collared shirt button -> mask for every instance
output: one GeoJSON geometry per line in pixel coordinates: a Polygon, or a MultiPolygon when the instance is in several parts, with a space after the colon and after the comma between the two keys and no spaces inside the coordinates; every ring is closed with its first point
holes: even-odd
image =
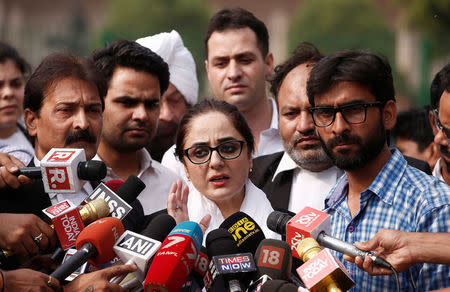
{"type": "Polygon", "coordinates": [[[351,234],[355,229],[353,225],[352,225],[351,224],[348,228],[348,230],[351,234]]]}

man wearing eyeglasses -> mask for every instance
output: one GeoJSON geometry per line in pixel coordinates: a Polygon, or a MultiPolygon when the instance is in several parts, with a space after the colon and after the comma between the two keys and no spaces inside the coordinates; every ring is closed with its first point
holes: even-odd
{"type": "Polygon", "coordinates": [[[450,62],[441,71],[437,73],[432,82],[430,90],[430,101],[432,109],[429,114],[430,122],[433,126],[434,140],[439,149],[440,156],[433,170],[433,175],[450,185],[450,62]]]}
{"type": "MultiPolygon", "coordinates": [[[[386,132],[394,126],[396,118],[395,96],[391,68],[386,58],[369,52],[343,51],[324,58],[315,65],[311,72],[307,85],[308,98],[312,106],[310,111],[323,147],[338,168],[344,169],[345,173],[330,192],[325,210],[331,215],[331,235],[349,242],[366,241],[373,237],[381,228],[395,229],[413,232],[449,232],[450,212],[450,186],[410,166],[398,150],[391,153],[387,145],[386,132]]],[[[426,291],[450,286],[450,266],[419,263],[399,275],[402,291],[426,291]]],[[[380,275],[387,270],[373,265],[369,257],[365,259],[355,258],[356,266],[349,262],[343,262],[357,284],[352,291],[394,291],[396,287],[395,277],[389,275],[373,277],[369,275],[380,275]]],[[[336,253],[337,258],[343,260],[342,254],[336,253]]]]}

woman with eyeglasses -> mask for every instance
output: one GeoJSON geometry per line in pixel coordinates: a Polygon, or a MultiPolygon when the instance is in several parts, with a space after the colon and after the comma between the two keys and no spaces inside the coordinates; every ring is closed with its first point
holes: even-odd
{"type": "Polygon", "coordinates": [[[225,219],[236,212],[241,211],[249,215],[259,224],[267,238],[280,238],[280,236],[268,229],[266,222],[268,216],[273,210],[264,192],[259,189],[249,180],[248,175],[252,168],[252,155],[254,148],[254,141],[251,131],[244,118],[236,107],[225,102],[216,100],[205,100],[191,108],[181,121],[177,135],[175,153],[183,164],[191,187],[183,186],[180,181],[173,184],[168,201],[168,213],[179,222],[186,220],[201,222],[206,226],[210,214],[211,219],[204,238],[207,232],[218,228],[225,219]]]}
{"type": "Polygon", "coordinates": [[[19,124],[18,120],[22,113],[24,95],[25,81],[25,75],[29,70],[29,66],[25,60],[21,57],[15,49],[5,42],[0,41],[0,152],[8,153],[20,159],[26,166],[34,155],[34,149],[24,127],[19,124]]]}

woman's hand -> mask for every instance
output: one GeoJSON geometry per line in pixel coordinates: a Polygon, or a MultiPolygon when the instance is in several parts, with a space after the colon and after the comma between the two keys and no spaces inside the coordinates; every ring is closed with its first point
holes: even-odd
{"type": "MultiPolygon", "coordinates": [[[[168,214],[172,216],[175,220],[177,224],[178,224],[184,221],[189,221],[189,215],[187,205],[188,198],[189,192],[189,188],[186,184],[183,188],[182,180],[178,180],[172,184],[169,194],[168,199],[168,214]]],[[[211,215],[207,214],[200,220],[199,224],[203,232],[207,229],[211,220],[211,215]]]]}
{"type": "Polygon", "coordinates": [[[167,206],[168,214],[174,218],[177,224],[178,224],[184,221],[189,221],[189,217],[187,205],[188,198],[189,192],[189,187],[186,185],[183,187],[182,181],[180,179],[172,184],[169,194],[168,199],[168,208],[167,206]]]}

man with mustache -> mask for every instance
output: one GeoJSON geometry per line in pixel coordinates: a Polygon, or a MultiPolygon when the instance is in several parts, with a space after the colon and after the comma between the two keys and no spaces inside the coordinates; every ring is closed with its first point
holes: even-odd
{"type": "MultiPolygon", "coordinates": [[[[106,93],[106,83],[102,74],[98,71],[93,62],[81,57],[69,54],[53,54],[46,57],[32,74],[25,87],[24,104],[24,120],[29,134],[34,140],[35,155],[28,166],[39,166],[41,159],[53,148],[84,148],[87,160],[94,158],[99,143],[102,126],[102,114],[104,106],[103,98],[106,93]]],[[[93,189],[87,182],[78,193],[73,194],[45,193],[42,180],[32,181],[22,175],[17,178],[12,174],[20,167],[25,167],[21,162],[3,154],[0,158],[2,195],[0,197],[0,215],[2,223],[0,230],[0,248],[12,250],[23,257],[34,254],[39,250],[46,250],[56,245],[57,239],[53,230],[41,220],[46,217],[41,210],[66,199],[71,200],[74,204],[79,205],[93,189]]]]}
{"type": "Polygon", "coordinates": [[[450,185],[450,63],[437,73],[432,82],[430,90],[430,101],[432,109],[429,114],[430,123],[433,125],[434,141],[439,149],[440,156],[433,170],[433,175],[450,185]]]}
{"type": "Polygon", "coordinates": [[[312,44],[302,43],[294,51],[290,58],[275,68],[275,73],[271,81],[271,90],[277,101],[279,121],[279,131],[285,151],[280,152],[255,158],[253,162],[253,171],[249,176],[255,184],[265,192],[272,205],[276,209],[287,209],[292,212],[297,213],[307,205],[320,210],[324,209],[324,199],[343,172],[333,165],[331,160],[324,151],[317,136],[312,118],[309,112],[310,105],[306,91],[306,83],[310,72],[315,63],[324,57],[312,44]]]}
{"type": "MultiPolygon", "coordinates": [[[[395,94],[391,68],[386,58],[370,52],[350,51],[342,51],[326,57],[319,61],[311,71],[307,86],[308,97],[312,107],[310,111],[323,147],[336,166],[344,170],[344,174],[330,192],[324,210],[331,215],[331,235],[347,242],[360,242],[369,240],[382,228],[402,230],[412,232],[450,232],[450,188],[447,184],[408,165],[401,153],[396,148],[392,154],[387,145],[386,132],[394,126],[396,118],[395,94]]],[[[450,266],[422,263],[414,266],[399,274],[401,291],[427,291],[450,286],[450,266]]],[[[357,267],[366,269],[367,273],[358,269],[351,262],[343,262],[357,285],[351,291],[393,291],[397,288],[394,276],[369,276],[382,274],[379,267],[373,266],[370,257],[361,260],[358,256],[355,260],[357,267]]],[[[344,255],[335,253],[338,258],[342,260],[344,255]]]]}
{"type": "Polygon", "coordinates": [[[147,48],[133,41],[119,40],[95,51],[91,58],[107,79],[108,87],[105,99],[105,110],[103,114],[103,129],[100,143],[96,158],[105,162],[108,168],[106,179],[125,179],[132,174],[136,175],[146,184],[146,188],[139,194],[138,199],[142,204],[144,215],[150,215],[167,207],[167,199],[171,184],[179,178],[175,173],[153,160],[145,148],[153,137],[157,128],[160,109],[160,98],[168,88],[169,82],[169,68],[162,58],[147,48]]]}

